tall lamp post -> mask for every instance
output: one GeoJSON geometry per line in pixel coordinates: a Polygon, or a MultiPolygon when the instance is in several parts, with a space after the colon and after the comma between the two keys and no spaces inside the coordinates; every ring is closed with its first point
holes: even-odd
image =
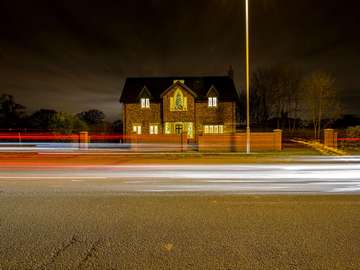
{"type": "Polygon", "coordinates": [[[251,140],[250,131],[250,96],[249,98],[250,92],[250,86],[249,55],[249,0],[245,0],[246,10],[246,111],[246,119],[247,123],[246,132],[246,154],[250,154],[251,149],[250,148],[250,138],[251,140]]]}

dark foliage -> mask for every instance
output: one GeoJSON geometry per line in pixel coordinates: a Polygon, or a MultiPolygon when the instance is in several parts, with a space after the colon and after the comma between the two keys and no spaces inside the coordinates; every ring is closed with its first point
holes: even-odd
{"type": "Polygon", "coordinates": [[[27,120],[28,128],[35,130],[49,130],[51,123],[52,120],[54,116],[57,112],[55,110],[47,109],[40,109],[32,114],[27,120]]]}
{"type": "Polygon", "coordinates": [[[90,109],[92,110],[85,111],[77,114],[77,117],[89,125],[97,125],[104,122],[105,116],[105,115],[102,111],[95,109],[90,109]]]}
{"type": "Polygon", "coordinates": [[[0,97],[0,127],[3,128],[18,128],[23,127],[24,123],[25,110],[25,106],[24,106],[20,104],[16,103],[12,95],[4,94],[3,93],[0,97]]]}

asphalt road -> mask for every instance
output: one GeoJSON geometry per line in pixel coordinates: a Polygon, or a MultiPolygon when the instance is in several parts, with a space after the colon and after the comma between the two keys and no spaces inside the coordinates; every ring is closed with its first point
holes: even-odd
{"type": "Polygon", "coordinates": [[[273,193],[277,194],[288,193],[320,193],[331,194],[335,193],[348,194],[360,194],[360,157],[324,158],[300,158],[289,163],[265,164],[244,164],[174,165],[151,165],[141,164],[119,165],[86,165],[82,164],[72,165],[21,165],[1,166],[0,171],[0,188],[2,192],[47,190],[80,191],[154,192],[200,192],[232,194],[245,193],[273,193]]]}
{"type": "Polygon", "coordinates": [[[124,194],[104,192],[70,193],[66,192],[43,192],[41,193],[0,193],[0,269],[165,269],[208,269],[212,270],[263,269],[360,269],[360,196],[218,196],[194,195],[124,194]]]}
{"type": "Polygon", "coordinates": [[[288,162],[257,164],[168,165],[120,164],[111,165],[50,163],[45,164],[27,161],[3,163],[0,169],[0,269],[206,269],[222,270],[255,269],[360,269],[360,195],[360,163],[357,157],[345,158],[302,158],[288,162]]]}

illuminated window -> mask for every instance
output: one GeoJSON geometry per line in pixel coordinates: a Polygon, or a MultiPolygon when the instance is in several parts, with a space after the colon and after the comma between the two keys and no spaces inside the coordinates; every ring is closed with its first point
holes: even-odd
{"type": "Polygon", "coordinates": [[[223,125],[205,125],[204,128],[204,133],[207,134],[223,134],[223,125]]]}
{"type": "Polygon", "coordinates": [[[175,98],[175,109],[178,110],[182,110],[183,108],[183,97],[181,93],[182,92],[177,92],[175,98]]]}
{"type": "Polygon", "coordinates": [[[171,124],[169,123],[165,123],[165,134],[171,134],[171,124]]]}
{"type": "Polygon", "coordinates": [[[141,108],[150,108],[150,99],[148,98],[141,98],[141,108]]]}
{"type": "Polygon", "coordinates": [[[140,135],[141,133],[141,126],[139,125],[133,125],[133,133],[140,135]]]}
{"type": "Polygon", "coordinates": [[[208,100],[208,107],[217,107],[217,97],[209,97],[208,100]]]}
{"type": "Polygon", "coordinates": [[[158,134],[158,125],[150,125],[149,129],[149,133],[152,135],[154,135],[158,134]]]}
{"type": "Polygon", "coordinates": [[[209,133],[209,126],[207,125],[205,125],[204,129],[204,133],[207,134],[209,133]]]}
{"type": "Polygon", "coordinates": [[[175,92],[173,97],[170,97],[170,111],[187,111],[187,97],[185,97],[180,89],[178,88],[175,92]]]}
{"type": "Polygon", "coordinates": [[[214,133],[214,127],[215,126],[211,125],[209,127],[209,133],[212,134],[214,133]]]}

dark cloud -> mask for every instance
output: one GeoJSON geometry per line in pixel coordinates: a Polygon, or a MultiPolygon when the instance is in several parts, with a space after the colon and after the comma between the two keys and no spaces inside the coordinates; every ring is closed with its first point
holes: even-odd
{"type": "MultiPolygon", "coordinates": [[[[181,1],[155,0],[94,1],[76,0],[53,1],[45,0],[29,1],[1,0],[0,5],[0,91],[13,94],[30,109],[49,107],[74,112],[89,108],[103,109],[112,119],[119,117],[120,111],[118,100],[124,79],[128,76],[155,75],[178,75],[223,74],[230,63],[235,67],[238,88],[242,88],[244,60],[244,2],[239,0],[185,0],[181,1]]],[[[339,87],[345,100],[358,95],[360,79],[356,74],[360,68],[358,25],[358,11],[355,1],[315,0],[290,1],[285,0],[251,0],[252,56],[253,67],[264,65],[291,64],[305,71],[322,68],[336,75],[339,87]]],[[[359,108],[352,98],[346,107],[348,112],[360,113],[359,108]]]]}

